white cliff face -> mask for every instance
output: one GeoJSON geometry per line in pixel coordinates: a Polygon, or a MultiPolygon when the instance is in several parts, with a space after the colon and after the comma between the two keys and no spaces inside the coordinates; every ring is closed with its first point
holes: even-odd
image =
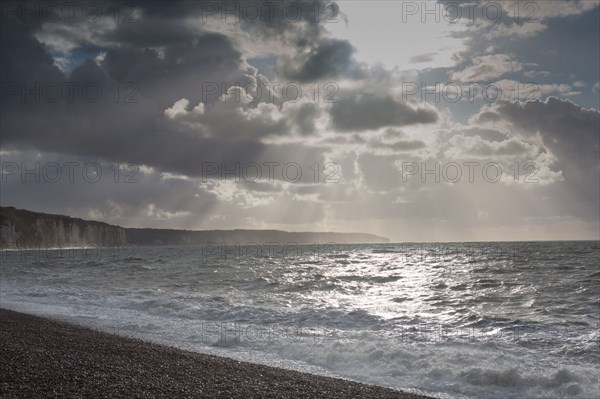
{"type": "Polygon", "coordinates": [[[125,229],[118,227],[96,222],[89,222],[65,217],[44,215],[36,218],[22,218],[16,220],[4,217],[0,226],[0,237],[2,249],[19,248],[54,248],[77,247],[93,247],[122,246],[126,245],[125,229]]]}
{"type": "Polygon", "coordinates": [[[81,242],[98,246],[117,246],[126,245],[125,229],[119,227],[113,226],[94,224],[87,224],[82,232],[78,230],[78,236],[81,242]],[[102,242],[102,245],[98,244],[102,242]]]}
{"type": "Polygon", "coordinates": [[[2,220],[2,222],[0,225],[0,242],[2,245],[2,249],[12,249],[16,248],[16,243],[19,238],[19,234],[16,231],[15,224],[10,220],[2,220]]]}

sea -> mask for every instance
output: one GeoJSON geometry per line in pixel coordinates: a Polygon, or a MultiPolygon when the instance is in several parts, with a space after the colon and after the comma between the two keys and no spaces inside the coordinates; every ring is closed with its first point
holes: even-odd
{"type": "Polygon", "coordinates": [[[188,350],[330,376],[444,398],[600,398],[600,241],[568,241],[558,242],[418,243],[341,245],[336,243],[302,245],[291,243],[246,244],[210,243],[193,246],[173,246],[102,248],[13,249],[1,251],[0,307],[72,322],[121,335],[171,345],[188,350]]]}

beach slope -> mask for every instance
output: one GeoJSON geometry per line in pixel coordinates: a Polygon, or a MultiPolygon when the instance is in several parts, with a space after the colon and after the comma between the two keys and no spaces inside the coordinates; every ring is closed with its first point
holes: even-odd
{"type": "Polygon", "coordinates": [[[390,398],[421,399],[425,397],[354,382],[243,362],[221,357],[190,352],[133,339],[126,338],[73,325],[6,310],[0,308],[0,398],[76,397],[113,398],[117,397],[188,398],[390,398]]]}

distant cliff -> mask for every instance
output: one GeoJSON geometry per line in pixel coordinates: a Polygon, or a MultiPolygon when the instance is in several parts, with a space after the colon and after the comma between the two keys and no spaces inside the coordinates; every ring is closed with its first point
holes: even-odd
{"type": "Polygon", "coordinates": [[[126,245],[125,229],[102,222],[88,221],[61,215],[46,214],[17,209],[13,207],[0,207],[0,241],[2,249],[19,248],[46,248],[122,246],[126,245]]]}
{"type": "Polygon", "coordinates": [[[253,243],[259,244],[263,243],[294,244],[333,243],[340,244],[389,242],[388,239],[369,234],[357,233],[307,232],[288,232],[276,230],[211,230],[199,231],[143,228],[124,228],[97,221],[88,221],[67,216],[40,213],[8,207],[0,207],[0,241],[2,249],[13,248],[39,248],[124,246],[128,244],[141,245],[196,245],[208,243],[238,243],[242,244],[253,243]]]}
{"type": "Polygon", "coordinates": [[[199,231],[139,228],[126,228],[126,234],[128,243],[139,245],[190,245],[208,243],[238,243],[242,244],[255,243],[301,244],[328,243],[344,244],[359,243],[375,243],[390,242],[387,238],[379,237],[371,234],[353,233],[309,232],[289,232],[277,230],[211,230],[199,231]]]}

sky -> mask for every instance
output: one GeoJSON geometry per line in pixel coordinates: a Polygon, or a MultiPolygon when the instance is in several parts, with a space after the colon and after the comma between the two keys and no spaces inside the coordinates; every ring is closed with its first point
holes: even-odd
{"type": "Polygon", "coordinates": [[[308,1],[274,2],[200,1],[1,3],[0,116],[1,205],[67,215],[130,227],[205,229],[280,229],[290,231],[364,232],[384,236],[393,241],[478,241],[600,239],[599,139],[600,1],[308,1]]]}

